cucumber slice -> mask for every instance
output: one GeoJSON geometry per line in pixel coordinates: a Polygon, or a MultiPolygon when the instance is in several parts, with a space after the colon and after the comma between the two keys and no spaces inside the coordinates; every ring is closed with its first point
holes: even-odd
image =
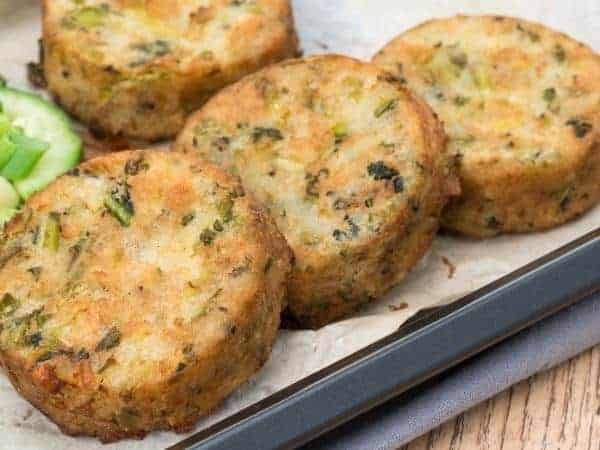
{"type": "Polygon", "coordinates": [[[2,177],[0,177],[0,227],[10,220],[15,213],[20,202],[19,196],[9,181],[2,177]]]}
{"type": "Polygon", "coordinates": [[[15,143],[11,140],[9,134],[5,132],[0,138],[0,168],[2,168],[9,162],[16,151],[17,147],[15,143]]]}
{"type": "Polygon", "coordinates": [[[10,121],[7,116],[6,116],[0,112],[0,136],[1,136],[5,133],[11,129],[11,125],[10,121]]]}
{"type": "Polygon", "coordinates": [[[63,174],[78,164],[82,155],[82,141],[74,132],[69,119],[64,112],[49,102],[34,94],[15,90],[10,88],[0,87],[0,102],[3,114],[11,120],[12,126],[21,128],[26,136],[34,138],[47,143],[49,147],[44,153],[28,175],[21,179],[15,181],[14,185],[21,198],[26,199],[34,193],[44,188],[57,177],[63,174]]]}

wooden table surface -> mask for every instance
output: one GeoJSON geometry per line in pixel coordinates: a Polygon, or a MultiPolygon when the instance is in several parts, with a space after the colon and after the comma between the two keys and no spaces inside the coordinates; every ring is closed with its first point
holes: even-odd
{"type": "Polygon", "coordinates": [[[600,450],[600,345],[555,368],[537,375],[513,387],[445,424],[401,449],[410,450],[600,450]]]}

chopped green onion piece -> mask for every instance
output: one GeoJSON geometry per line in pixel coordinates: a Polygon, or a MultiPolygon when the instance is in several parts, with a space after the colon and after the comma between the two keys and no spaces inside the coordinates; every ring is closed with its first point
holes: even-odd
{"type": "Polygon", "coordinates": [[[65,27],[70,29],[75,28],[92,28],[102,26],[110,9],[106,3],[105,5],[84,7],[79,9],[70,15],[62,20],[62,25],[65,27]]]}
{"type": "Polygon", "coordinates": [[[376,118],[380,118],[382,116],[387,112],[394,110],[398,103],[398,99],[389,99],[382,102],[381,102],[377,109],[375,110],[374,115],[376,118]]]}
{"type": "Polygon", "coordinates": [[[10,160],[17,149],[16,145],[10,138],[9,133],[0,136],[0,169],[4,167],[10,160]]]}
{"type": "Polygon", "coordinates": [[[121,224],[126,227],[130,225],[133,212],[129,206],[126,203],[118,201],[113,195],[109,194],[104,199],[104,205],[109,211],[121,224]]]}
{"type": "Polygon", "coordinates": [[[21,133],[14,132],[10,134],[12,140],[18,147],[23,148],[29,151],[36,152],[40,151],[43,152],[49,148],[49,144],[43,141],[33,137],[29,137],[21,133]]]}
{"type": "Polygon", "coordinates": [[[51,212],[46,221],[43,236],[43,240],[42,242],[43,246],[53,252],[57,251],[59,247],[60,237],[60,215],[55,212],[51,212]]]}
{"type": "Polygon", "coordinates": [[[3,168],[0,175],[12,181],[21,179],[29,175],[43,154],[50,146],[46,143],[37,139],[28,137],[19,133],[11,132],[10,135],[11,140],[16,146],[16,150],[8,162],[3,168]]]}
{"type": "Polygon", "coordinates": [[[339,144],[343,142],[348,136],[348,128],[346,123],[344,122],[340,122],[336,124],[335,124],[332,130],[334,134],[335,140],[335,144],[339,144]]]}

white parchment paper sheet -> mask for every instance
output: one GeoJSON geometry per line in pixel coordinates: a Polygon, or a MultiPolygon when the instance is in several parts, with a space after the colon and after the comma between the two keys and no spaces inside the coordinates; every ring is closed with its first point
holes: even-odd
{"type": "MultiPolygon", "coordinates": [[[[214,414],[198,423],[199,430],[390,333],[420,309],[451,301],[600,226],[600,207],[577,221],[547,233],[502,237],[480,242],[444,236],[439,237],[428,256],[411,274],[403,285],[356,317],[324,328],[318,331],[282,331],[272,357],[264,369],[249,383],[237,392],[214,414]],[[449,270],[442,257],[457,267],[454,276],[449,279],[449,270]],[[406,307],[396,311],[390,306],[399,306],[406,303],[406,307]]],[[[497,0],[293,0],[296,22],[305,53],[340,53],[367,59],[396,34],[429,18],[464,13],[507,14],[535,20],[565,32],[593,47],[597,52],[600,48],[600,2],[596,0],[497,0]]],[[[93,439],[68,437],[61,434],[55,425],[18,396],[4,376],[0,373],[0,449],[58,449],[73,450],[158,449],[174,444],[185,436],[169,433],[157,433],[149,436],[143,441],[126,441],[105,446],[93,439]]],[[[25,65],[37,57],[37,41],[40,31],[39,2],[32,0],[0,0],[0,71],[14,87],[27,87],[25,65]]]]}

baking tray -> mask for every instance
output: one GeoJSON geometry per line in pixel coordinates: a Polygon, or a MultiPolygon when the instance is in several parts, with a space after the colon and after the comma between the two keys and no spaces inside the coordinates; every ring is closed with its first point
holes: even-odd
{"type": "Polygon", "coordinates": [[[403,393],[548,316],[600,290],[600,227],[586,235],[513,272],[449,305],[425,312],[402,326],[394,333],[296,383],[173,446],[171,450],[209,450],[287,449],[296,448],[386,401],[403,393]]]}

